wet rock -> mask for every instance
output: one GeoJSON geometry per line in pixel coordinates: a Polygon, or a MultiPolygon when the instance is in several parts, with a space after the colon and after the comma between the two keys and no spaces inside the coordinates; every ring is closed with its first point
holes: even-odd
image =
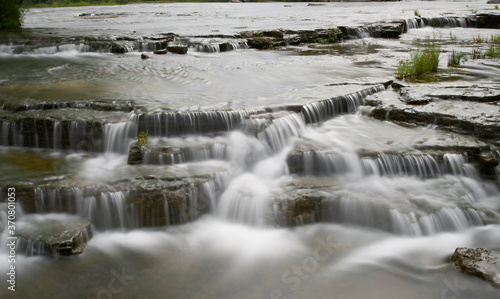
{"type": "Polygon", "coordinates": [[[470,248],[458,247],[452,256],[451,259],[456,268],[463,272],[473,275],[490,282],[496,287],[500,289],[500,252],[481,248],[470,248]]]}
{"type": "Polygon", "coordinates": [[[159,50],[155,50],[153,53],[158,55],[162,55],[167,54],[168,50],[166,49],[157,49],[159,50]]]}
{"type": "Polygon", "coordinates": [[[76,217],[71,217],[60,215],[28,215],[23,217],[18,226],[17,232],[19,239],[17,246],[18,252],[23,252],[29,255],[54,254],[55,253],[62,255],[70,255],[82,253],[87,243],[92,236],[91,224],[89,220],[76,217]]]}
{"type": "Polygon", "coordinates": [[[489,179],[495,179],[496,177],[496,172],[495,168],[499,165],[499,161],[497,157],[490,152],[482,152],[479,156],[478,161],[479,167],[479,171],[482,176],[489,179]]]}
{"type": "Polygon", "coordinates": [[[400,96],[400,100],[405,103],[411,105],[425,105],[432,101],[432,99],[427,97],[423,96],[416,98],[412,96],[409,92],[409,90],[405,88],[400,88],[402,89],[399,89],[400,96]]]}
{"type": "Polygon", "coordinates": [[[499,110],[493,107],[487,100],[499,92],[498,88],[493,86],[471,87],[450,87],[434,85],[421,85],[417,88],[409,88],[402,94],[388,90],[383,97],[372,96],[370,100],[377,106],[372,110],[371,115],[378,119],[391,121],[412,126],[436,126],[441,129],[474,136],[482,140],[496,144],[500,144],[500,117],[499,110]],[[405,95],[419,99],[433,99],[426,105],[407,105],[404,98],[405,95]],[[457,100],[465,97],[473,97],[475,101],[457,100]],[[487,97],[484,101],[477,98],[487,97]]]}
{"type": "Polygon", "coordinates": [[[283,39],[284,35],[282,31],[280,30],[272,30],[268,31],[262,31],[261,34],[266,37],[271,37],[279,39],[283,39]]]}
{"type": "Polygon", "coordinates": [[[113,43],[110,48],[110,52],[116,54],[123,54],[129,51],[127,49],[126,47],[122,45],[117,43],[113,43]]]}
{"type": "Polygon", "coordinates": [[[374,38],[399,38],[400,35],[405,32],[405,21],[398,21],[400,22],[372,24],[365,26],[356,27],[352,27],[340,26],[338,27],[342,32],[343,37],[347,39],[355,39],[371,37],[374,38]]]}
{"type": "Polygon", "coordinates": [[[500,13],[483,13],[479,14],[476,14],[477,27],[480,28],[500,28],[500,13]]]}
{"type": "Polygon", "coordinates": [[[136,142],[132,144],[131,143],[128,158],[128,164],[131,165],[141,164],[143,160],[144,152],[144,150],[142,146],[140,146],[138,142],[136,142]]]}
{"type": "Polygon", "coordinates": [[[22,101],[8,101],[3,104],[3,109],[15,112],[34,110],[50,110],[71,108],[76,109],[88,109],[102,111],[121,111],[128,112],[132,111],[134,107],[134,103],[129,101],[99,101],[93,100],[83,101],[61,100],[42,100],[26,99],[22,101]]]}
{"type": "Polygon", "coordinates": [[[253,37],[247,39],[247,43],[250,48],[261,49],[272,49],[274,44],[273,39],[269,37],[253,37]]]}
{"type": "Polygon", "coordinates": [[[179,45],[177,46],[167,46],[167,51],[172,53],[179,54],[186,54],[188,52],[188,48],[187,46],[179,45]]]}
{"type": "Polygon", "coordinates": [[[141,59],[145,60],[143,59],[149,59],[150,58],[148,54],[144,53],[141,54],[141,59]]]}
{"type": "Polygon", "coordinates": [[[219,48],[220,52],[224,52],[232,50],[233,47],[232,47],[230,43],[221,43],[220,45],[219,43],[219,48]]]}

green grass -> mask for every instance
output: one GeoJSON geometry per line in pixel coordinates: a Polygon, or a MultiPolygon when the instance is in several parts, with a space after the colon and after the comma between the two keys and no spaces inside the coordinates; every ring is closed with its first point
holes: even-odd
{"type": "Polygon", "coordinates": [[[500,58],[500,47],[497,47],[491,46],[487,51],[485,55],[488,57],[493,58],[500,58]]]}
{"type": "Polygon", "coordinates": [[[460,53],[453,50],[451,55],[449,57],[448,62],[448,66],[451,67],[459,67],[462,62],[467,60],[467,57],[465,53],[460,53]]]}
{"type": "Polygon", "coordinates": [[[495,44],[500,44],[500,34],[495,34],[497,35],[492,34],[491,36],[490,43],[495,44]]]}
{"type": "Polygon", "coordinates": [[[414,15],[417,17],[421,17],[421,16],[418,10],[414,10],[414,15]]]}
{"type": "Polygon", "coordinates": [[[473,41],[476,43],[483,43],[487,41],[482,37],[479,35],[477,37],[473,37],[473,41]]]}
{"type": "Polygon", "coordinates": [[[328,37],[326,38],[319,39],[318,42],[322,44],[327,44],[336,43],[340,41],[340,37],[342,33],[340,30],[336,28],[334,29],[331,28],[327,30],[328,37]]]}
{"type": "Polygon", "coordinates": [[[425,49],[414,51],[410,53],[411,58],[408,60],[403,60],[399,62],[398,68],[396,72],[396,77],[399,79],[403,79],[418,78],[423,76],[429,74],[437,72],[440,58],[440,47],[435,43],[428,40],[425,45],[425,49]]]}
{"type": "Polygon", "coordinates": [[[474,59],[483,59],[485,58],[485,54],[484,54],[478,49],[473,49],[472,53],[471,54],[471,58],[474,59]]]}

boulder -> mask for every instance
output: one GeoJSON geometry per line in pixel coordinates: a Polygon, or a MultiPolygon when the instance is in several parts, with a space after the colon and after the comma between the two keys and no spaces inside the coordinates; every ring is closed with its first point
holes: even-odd
{"type": "Polygon", "coordinates": [[[500,288],[500,264],[496,263],[500,261],[500,252],[481,248],[470,248],[458,247],[455,251],[451,258],[451,260],[457,269],[463,272],[479,277],[492,283],[494,287],[500,288]]]}
{"type": "Polygon", "coordinates": [[[179,54],[186,54],[188,52],[188,48],[187,46],[179,45],[177,46],[167,46],[167,51],[172,53],[179,54]]]}
{"type": "Polygon", "coordinates": [[[71,216],[52,214],[50,215],[32,215],[24,216],[18,226],[17,233],[19,239],[17,245],[18,252],[23,252],[28,255],[56,254],[65,255],[81,254],[92,235],[91,224],[89,220],[71,216]]]}
{"type": "Polygon", "coordinates": [[[150,58],[148,54],[144,53],[141,54],[141,59],[149,59],[150,58]]]}

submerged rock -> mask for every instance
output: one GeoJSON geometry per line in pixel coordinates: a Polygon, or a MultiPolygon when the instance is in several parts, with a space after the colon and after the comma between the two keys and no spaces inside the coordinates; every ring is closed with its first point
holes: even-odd
{"type": "Polygon", "coordinates": [[[158,55],[162,55],[167,54],[168,50],[166,49],[157,49],[159,50],[155,50],[153,53],[158,55]]]}
{"type": "Polygon", "coordinates": [[[141,59],[149,59],[150,58],[148,54],[144,53],[141,54],[141,59]]]}
{"type": "Polygon", "coordinates": [[[453,262],[456,268],[463,272],[474,275],[492,283],[494,287],[500,288],[500,264],[496,263],[500,261],[500,252],[481,248],[470,248],[458,247],[451,258],[451,262],[453,262]]]}
{"type": "Polygon", "coordinates": [[[17,233],[19,238],[17,245],[18,252],[23,252],[28,255],[33,255],[52,254],[56,253],[62,255],[70,255],[82,253],[87,243],[92,236],[91,224],[89,220],[76,217],[71,217],[60,215],[31,215],[24,216],[19,224],[17,233]]]}

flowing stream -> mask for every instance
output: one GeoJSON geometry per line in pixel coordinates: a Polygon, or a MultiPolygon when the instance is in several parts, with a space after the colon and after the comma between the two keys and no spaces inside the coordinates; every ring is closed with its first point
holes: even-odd
{"type": "MultiPolygon", "coordinates": [[[[442,42],[442,50],[469,49],[468,43],[474,36],[498,34],[496,29],[469,28],[466,18],[474,12],[490,12],[494,6],[475,1],[341,3],[172,3],[115,6],[30,9],[22,31],[0,31],[1,174],[0,205],[0,271],[9,270],[6,189],[16,186],[18,224],[30,216],[90,219],[94,233],[81,254],[70,257],[37,255],[37,247],[16,254],[16,293],[9,291],[5,279],[0,288],[0,298],[425,298],[498,298],[499,290],[483,280],[458,272],[448,260],[457,247],[482,247],[500,251],[500,193],[497,166],[493,178],[482,177],[475,158],[479,151],[495,151],[496,147],[475,138],[443,130],[435,126],[408,127],[370,117],[369,101],[391,97],[386,82],[394,79],[398,60],[409,58],[408,52],[418,46],[412,42],[433,36],[442,42]],[[238,33],[253,30],[332,28],[339,25],[357,27],[357,37],[332,45],[290,45],[274,50],[252,50],[238,33]],[[398,39],[378,39],[361,34],[366,23],[405,20],[409,30],[398,39]],[[148,132],[148,148],[139,164],[128,164],[130,146],[142,130],[148,132]],[[173,43],[189,46],[187,55],[153,54],[169,33],[174,33],[173,43]],[[433,29],[432,18],[448,25],[433,29]],[[415,22],[415,10],[429,19],[415,22]],[[141,53],[147,53],[151,58],[141,60],[141,53]],[[446,41],[455,34],[455,44],[446,41]]],[[[469,62],[450,76],[455,84],[499,84],[498,59],[469,62]]]]}

